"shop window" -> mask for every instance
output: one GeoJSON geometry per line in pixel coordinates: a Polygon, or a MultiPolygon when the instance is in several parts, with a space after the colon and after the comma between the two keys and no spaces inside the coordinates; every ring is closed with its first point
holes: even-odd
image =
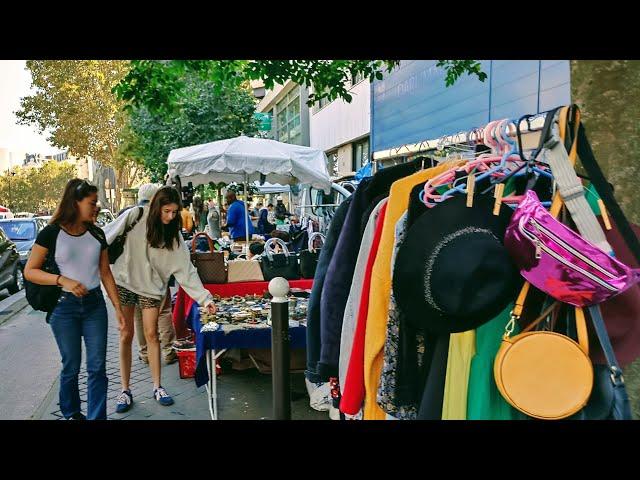
{"type": "Polygon", "coordinates": [[[369,163],[369,137],[354,143],[352,147],[353,149],[353,160],[352,164],[353,168],[353,171],[357,171],[363,166],[369,163]]]}
{"type": "Polygon", "coordinates": [[[302,141],[300,114],[300,88],[296,88],[288,93],[283,100],[276,105],[276,139],[282,142],[301,145],[302,141]]]}
{"type": "Polygon", "coordinates": [[[332,151],[334,152],[327,153],[327,168],[330,176],[336,177],[339,176],[338,153],[337,151],[332,151]]]}
{"type": "Polygon", "coordinates": [[[314,114],[321,110],[323,108],[327,105],[333,101],[326,98],[321,98],[319,101],[315,102],[313,106],[313,110],[312,110],[314,114]]]}

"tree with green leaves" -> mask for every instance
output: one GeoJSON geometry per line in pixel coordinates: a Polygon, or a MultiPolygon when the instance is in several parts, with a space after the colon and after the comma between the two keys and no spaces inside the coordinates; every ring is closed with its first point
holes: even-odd
{"type": "Polygon", "coordinates": [[[167,171],[167,159],[169,152],[173,149],[244,135],[253,136],[258,132],[257,121],[254,116],[255,108],[255,100],[246,84],[235,86],[228,86],[217,92],[211,82],[203,80],[196,75],[188,74],[175,109],[168,111],[153,110],[144,106],[129,108],[130,121],[124,132],[122,150],[126,155],[137,159],[144,164],[153,181],[161,181],[167,171]]]}
{"type": "MultiPolygon", "coordinates": [[[[399,65],[399,60],[186,60],[170,60],[164,61],[142,60],[133,60],[129,72],[114,88],[117,97],[126,102],[129,109],[143,106],[151,112],[169,112],[179,108],[183,92],[188,85],[187,78],[192,74],[210,83],[216,94],[231,86],[236,87],[249,80],[263,79],[266,89],[272,89],[276,83],[283,84],[289,80],[310,88],[315,92],[309,95],[309,106],[324,98],[331,100],[339,98],[349,102],[353,99],[349,91],[351,80],[358,75],[368,78],[372,81],[381,79],[399,65]]],[[[480,62],[473,60],[441,60],[436,64],[446,71],[446,85],[452,85],[463,74],[475,75],[483,82],[486,78],[486,73],[482,72],[480,62]]]]}
{"type": "Polygon", "coordinates": [[[68,162],[58,162],[54,160],[48,160],[42,166],[32,167],[17,167],[11,170],[10,174],[0,175],[0,204],[5,205],[11,204],[12,211],[17,212],[23,211],[35,213],[44,210],[52,210],[56,208],[61,198],[68,180],[75,177],[77,173],[76,166],[68,162]]]}
{"type": "Polygon", "coordinates": [[[27,68],[30,72],[35,93],[21,99],[21,108],[16,114],[20,124],[35,125],[41,133],[49,133],[48,141],[57,147],[68,148],[71,154],[78,156],[89,156],[106,166],[114,168],[116,175],[116,203],[120,203],[120,190],[129,186],[140,170],[134,161],[119,150],[120,137],[128,120],[123,101],[116,98],[112,91],[126,76],[131,62],[120,60],[27,60],[27,68]]]}

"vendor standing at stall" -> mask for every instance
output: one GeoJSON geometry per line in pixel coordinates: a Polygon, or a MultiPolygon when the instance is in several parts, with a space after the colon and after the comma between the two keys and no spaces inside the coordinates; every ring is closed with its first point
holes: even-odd
{"type": "Polygon", "coordinates": [[[229,190],[224,198],[229,206],[227,216],[226,225],[228,228],[230,237],[234,241],[243,241],[250,240],[252,235],[254,234],[254,228],[248,216],[248,212],[244,202],[238,200],[235,193],[229,190]]]}

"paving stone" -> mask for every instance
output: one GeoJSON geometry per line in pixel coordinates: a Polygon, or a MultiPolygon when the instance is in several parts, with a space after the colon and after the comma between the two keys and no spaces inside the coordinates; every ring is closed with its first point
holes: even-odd
{"type": "MultiPolygon", "coordinates": [[[[176,400],[175,404],[169,407],[160,406],[153,398],[149,366],[138,359],[138,349],[135,340],[133,346],[133,358],[130,384],[134,394],[134,404],[131,410],[123,414],[115,413],[116,399],[120,392],[119,345],[119,336],[112,308],[108,302],[108,309],[110,313],[106,372],[109,380],[108,386],[107,413],[109,419],[118,420],[210,420],[209,414],[206,387],[196,387],[194,379],[180,379],[178,362],[168,365],[162,364],[162,384],[176,400]]],[[[271,416],[271,376],[261,374],[255,370],[226,373],[218,377],[217,385],[219,419],[265,419],[271,416]]],[[[309,407],[307,398],[292,402],[292,418],[328,420],[328,412],[316,412],[309,407]]],[[[83,362],[79,376],[81,401],[86,412],[86,396],[88,377],[83,353],[83,362]]],[[[63,419],[56,394],[43,419],[63,419]]],[[[306,392],[302,374],[292,375],[292,391],[306,392]]]]}

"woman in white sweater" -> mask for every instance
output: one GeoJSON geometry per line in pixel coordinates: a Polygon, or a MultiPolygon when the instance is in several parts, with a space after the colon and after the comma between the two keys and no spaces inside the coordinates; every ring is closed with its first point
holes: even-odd
{"type": "Polygon", "coordinates": [[[124,323],[120,325],[120,361],[122,392],[118,397],[117,412],[122,413],[132,408],[133,400],[129,387],[132,356],[131,350],[134,333],[134,311],[137,304],[142,309],[143,325],[148,348],[148,358],[154,387],[153,396],[162,406],[173,405],[173,400],[161,385],[161,370],[158,325],[159,306],[166,291],[169,280],[172,274],[185,291],[200,305],[215,313],[212,294],[203,287],[195,267],[191,264],[189,252],[181,235],[181,215],[182,205],[179,192],[175,188],[167,186],[158,190],[148,206],[132,208],[104,229],[109,244],[128,227],[135,224],[127,235],[123,252],[112,267],[124,315],[124,323]],[[140,221],[136,221],[142,207],[140,221]]]}

